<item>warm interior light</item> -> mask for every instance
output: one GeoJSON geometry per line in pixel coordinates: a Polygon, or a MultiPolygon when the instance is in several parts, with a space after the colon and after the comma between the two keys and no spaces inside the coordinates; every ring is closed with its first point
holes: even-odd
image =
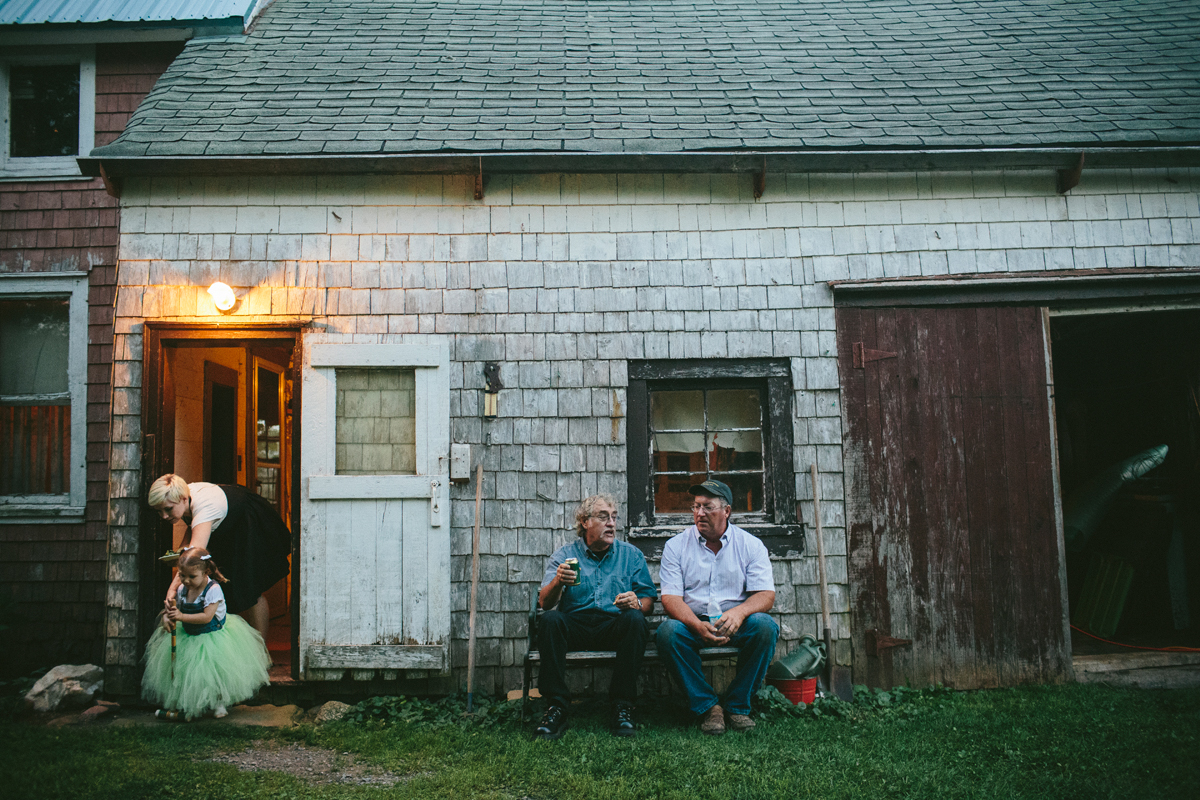
{"type": "Polygon", "coordinates": [[[226,284],[218,281],[212,284],[207,290],[211,297],[217,309],[222,312],[227,312],[233,309],[236,302],[236,297],[232,288],[226,284]]]}

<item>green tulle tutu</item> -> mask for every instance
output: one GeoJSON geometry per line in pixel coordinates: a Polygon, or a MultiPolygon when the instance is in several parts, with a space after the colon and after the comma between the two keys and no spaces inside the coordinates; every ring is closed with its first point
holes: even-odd
{"type": "Polygon", "coordinates": [[[176,656],[172,680],[171,634],[158,626],[147,645],[144,660],[145,668],[142,685],[142,698],[166,709],[178,710],[190,718],[210,713],[221,706],[228,707],[250,698],[264,685],[268,683],[271,660],[262,638],[255,629],[239,616],[229,614],[221,630],[195,635],[188,635],[181,624],[177,625],[176,656]]]}

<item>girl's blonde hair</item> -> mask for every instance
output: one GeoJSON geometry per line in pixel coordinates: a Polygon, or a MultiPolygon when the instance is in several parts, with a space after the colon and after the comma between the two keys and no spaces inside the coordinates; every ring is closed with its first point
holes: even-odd
{"type": "Polygon", "coordinates": [[[171,503],[176,503],[190,496],[190,492],[187,482],[177,474],[165,474],[153,482],[148,493],[148,504],[153,508],[159,508],[171,503]]]}
{"type": "Polygon", "coordinates": [[[203,568],[206,574],[214,578],[221,583],[227,583],[228,579],[223,575],[207,550],[200,547],[189,547],[181,553],[177,562],[177,567],[181,569],[199,567],[203,568]]]}

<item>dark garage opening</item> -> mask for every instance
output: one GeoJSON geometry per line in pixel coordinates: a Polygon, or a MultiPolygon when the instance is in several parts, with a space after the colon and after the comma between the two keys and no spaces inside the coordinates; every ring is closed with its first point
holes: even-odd
{"type": "MultiPolygon", "coordinates": [[[[1082,634],[1076,627],[1108,640],[1151,648],[1200,647],[1200,332],[1200,310],[1055,316],[1050,323],[1061,487],[1067,543],[1067,574],[1074,655],[1131,652],[1082,634]],[[1125,460],[1163,444],[1168,448],[1165,459],[1138,477],[1122,481],[1113,470],[1107,482],[1099,476],[1125,460]]],[[[1155,462],[1153,452],[1141,465],[1155,462]]]]}

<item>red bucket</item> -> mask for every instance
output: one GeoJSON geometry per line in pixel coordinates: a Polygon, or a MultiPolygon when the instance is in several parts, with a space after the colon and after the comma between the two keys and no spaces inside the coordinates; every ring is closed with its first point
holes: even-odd
{"type": "Polygon", "coordinates": [[[778,689],[788,700],[797,705],[801,703],[810,704],[814,702],[815,698],[817,678],[809,679],[768,679],[767,683],[778,689]]]}

